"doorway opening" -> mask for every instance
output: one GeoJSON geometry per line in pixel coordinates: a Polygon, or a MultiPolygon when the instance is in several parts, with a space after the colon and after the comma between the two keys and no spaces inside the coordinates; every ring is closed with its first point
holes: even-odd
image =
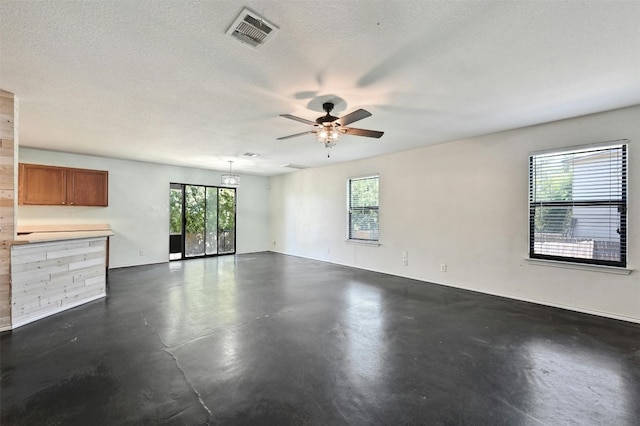
{"type": "Polygon", "coordinates": [[[170,260],[179,260],[197,257],[235,254],[236,247],[236,189],[210,186],[171,183],[169,196],[170,212],[169,236],[170,260]]]}

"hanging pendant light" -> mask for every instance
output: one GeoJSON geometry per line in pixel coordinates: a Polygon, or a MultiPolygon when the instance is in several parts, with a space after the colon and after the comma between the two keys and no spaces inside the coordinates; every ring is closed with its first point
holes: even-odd
{"type": "Polygon", "coordinates": [[[233,174],[232,171],[232,165],[233,161],[229,161],[229,173],[222,174],[221,177],[221,182],[223,185],[232,186],[239,186],[240,182],[240,176],[237,174],[233,174]]]}

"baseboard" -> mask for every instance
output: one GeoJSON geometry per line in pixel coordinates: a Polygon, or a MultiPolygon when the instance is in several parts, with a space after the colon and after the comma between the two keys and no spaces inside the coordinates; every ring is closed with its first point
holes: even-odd
{"type": "Polygon", "coordinates": [[[556,303],[552,302],[520,297],[504,294],[486,291],[473,288],[462,287],[430,281],[421,278],[395,274],[379,270],[363,268],[320,258],[308,257],[282,252],[272,251],[275,253],[317,261],[358,269],[409,279],[431,284],[439,285],[447,287],[479,293],[519,301],[545,306],[596,316],[623,321],[640,324],[640,318],[632,317],[594,310],[556,303]]]}
{"type": "Polygon", "coordinates": [[[443,284],[437,284],[455,288],[472,291],[493,296],[530,303],[581,313],[618,320],[640,324],[640,318],[624,316],[607,312],[583,308],[546,301],[541,301],[533,299],[517,297],[496,293],[487,292],[474,289],[470,289],[443,284]]]}

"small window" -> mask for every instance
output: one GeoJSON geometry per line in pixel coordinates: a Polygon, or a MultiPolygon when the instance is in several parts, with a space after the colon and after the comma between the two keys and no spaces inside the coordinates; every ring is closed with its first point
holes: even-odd
{"type": "Polygon", "coordinates": [[[529,246],[530,258],[567,261],[590,264],[626,267],[627,213],[627,145],[618,141],[604,145],[594,145],[562,151],[531,154],[529,158],[529,246]]]}
{"type": "Polygon", "coordinates": [[[348,239],[359,241],[372,241],[377,242],[379,239],[379,175],[355,178],[348,179],[348,239]]]}

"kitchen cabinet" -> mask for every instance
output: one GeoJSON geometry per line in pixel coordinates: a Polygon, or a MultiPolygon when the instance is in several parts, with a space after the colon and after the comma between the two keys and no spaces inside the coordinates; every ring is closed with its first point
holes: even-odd
{"type": "Polygon", "coordinates": [[[18,197],[20,205],[57,205],[80,206],[99,206],[104,207],[108,206],[108,171],[71,168],[21,163],[19,167],[19,182],[18,197]]]}
{"type": "Polygon", "coordinates": [[[69,205],[86,206],[108,206],[108,171],[77,169],[67,169],[67,201],[69,205]]]}

